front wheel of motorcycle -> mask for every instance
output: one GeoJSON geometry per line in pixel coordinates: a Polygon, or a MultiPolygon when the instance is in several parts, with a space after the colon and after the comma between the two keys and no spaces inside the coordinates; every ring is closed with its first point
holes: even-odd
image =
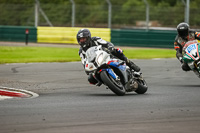
{"type": "Polygon", "coordinates": [[[136,80],[138,84],[138,88],[135,92],[138,94],[143,94],[147,91],[148,87],[146,81],[143,79],[138,79],[136,80]]]}
{"type": "Polygon", "coordinates": [[[111,91],[115,93],[116,95],[121,96],[125,95],[125,91],[126,92],[124,87],[121,82],[122,81],[118,81],[114,79],[111,75],[106,72],[108,71],[102,71],[100,74],[101,79],[105,85],[107,85],[111,91]]]}

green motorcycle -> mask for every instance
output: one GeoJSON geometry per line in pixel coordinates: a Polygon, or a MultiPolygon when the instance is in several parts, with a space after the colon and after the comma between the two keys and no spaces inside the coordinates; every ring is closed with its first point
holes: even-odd
{"type": "Polygon", "coordinates": [[[192,40],[194,41],[188,41],[185,45],[183,49],[183,61],[188,64],[188,65],[195,74],[200,78],[200,45],[197,40],[192,40]]]}

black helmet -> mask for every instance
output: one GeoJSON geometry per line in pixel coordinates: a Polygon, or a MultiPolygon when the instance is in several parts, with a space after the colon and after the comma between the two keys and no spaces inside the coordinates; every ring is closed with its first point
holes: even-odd
{"type": "Polygon", "coordinates": [[[179,36],[184,39],[188,36],[189,32],[189,25],[187,23],[183,22],[181,23],[177,26],[177,31],[179,36]]]}
{"type": "Polygon", "coordinates": [[[87,29],[82,29],[78,31],[77,36],[77,40],[79,44],[80,45],[82,46],[80,47],[88,47],[91,39],[91,34],[89,30],[87,29]],[[83,38],[84,38],[85,36],[86,40],[85,42],[80,42],[80,39],[83,38]]]}

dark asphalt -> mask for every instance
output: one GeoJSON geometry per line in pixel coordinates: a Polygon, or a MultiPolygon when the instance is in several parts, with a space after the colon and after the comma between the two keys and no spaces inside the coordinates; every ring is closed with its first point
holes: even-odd
{"type": "Polygon", "coordinates": [[[131,93],[121,97],[114,94],[109,90],[105,89],[105,86],[98,87],[88,84],[87,79],[80,62],[68,63],[39,63],[17,64],[8,64],[0,65],[0,86],[29,90],[39,94],[39,97],[31,99],[9,99],[0,101],[0,133],[56,133],[115,133],[166,133],[199,133],[200,129],[200,84],[199,80],[193,72],[184,72],[181,70],[179,62],[175,59],[164,59],[160,60],[132,60],[141,67],[143,76],[147,82],[149,89],[145,95],[138,95],[135,93],[131,93]]]}

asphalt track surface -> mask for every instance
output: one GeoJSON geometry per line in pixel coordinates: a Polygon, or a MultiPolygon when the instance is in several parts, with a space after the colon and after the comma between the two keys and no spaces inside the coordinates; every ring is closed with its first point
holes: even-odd
{"type": "Polygon", "coordinates": [[[199,133],[200,129],[200,79],[192,72],[183,72],[180,67],[180,63],[175,59],[164,59],[160,60],[132,60],[140,66],[144,77],[149,87],[147,93],[143,95],[139,95],[133,92],[123,96],[117,96],[103,86],[98,87],[88,84],[87,80],[87,76],[84,72],[80,62],[58,63],[39,63],[17,64],[8,64],[0,65],[0,86],[29,90],[39,94],[39,97],[29,99],[23,98],[6,99],[0,101],[0,132],[3,133],[85,133],[169,133],[199,133]]]}

